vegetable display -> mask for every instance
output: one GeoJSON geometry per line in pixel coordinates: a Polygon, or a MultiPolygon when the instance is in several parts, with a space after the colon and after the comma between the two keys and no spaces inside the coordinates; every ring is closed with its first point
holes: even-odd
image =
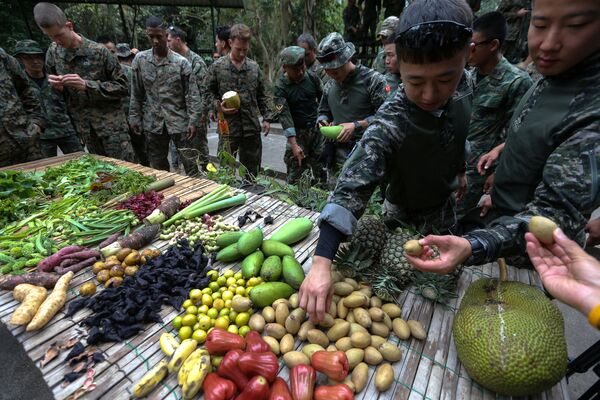
{"type": "Polygon", "coordinates": [[[224,246],[218,243],[218,239],[224,235],[237,235],[238,239],[242,233],[237,226],[224,223],[221,215],[210,216],[206,213],[205,215],[187,220],[179,220],[169,227],[162,230],[160,236],[160,240],[169,240],[169,244],[174,245],[179,239],[187,238],[192,245],[201,240],[207,252],[213,252],[224,246]]]}
{"type": "Polygon", "coordinates": [[[107,257],[117,254],[121,250],[127,248],[137,250],[151,243],[153,239],[157,236],[160,231],[160,225],[156,224],[157,225],[144,225],[129,235],[120,238],[115,242],[101,249],[102,256],[107,257]]]}
{"type": "Polygon", "coordinates": [[[45,326],[64,305],[66,301],[68,287],[70,282],[74,275],[74,272],[66,272],[57,282],[52,292],[43,302],[38,309],[31,321],[27,326],[26,330],[27,332],[38,330],[45,326]]]}
{"type": "Polygon", "coordinates": [[[151,215],[151,213],[161,205],[164,195],[161,194],[154,191],[150,191],[135,195],[120,203],[115,207],[118,209],[126,209],[132,211],[140,221],[151,215]]]}
{"type": "Polygon", "coordinates": [[[46,298],[47,294],[47,290],[45,288],[28,284],[19,284],[13,291],[13,297],[21,303],[13,313],[11,317],[10,323],[14,325],[24,325],[29,323],[35,315],[39,308],[46,298]]]}

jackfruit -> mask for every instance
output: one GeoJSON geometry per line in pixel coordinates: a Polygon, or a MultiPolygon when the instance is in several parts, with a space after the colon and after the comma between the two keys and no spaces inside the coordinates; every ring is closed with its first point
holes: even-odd
{"type": "Polygon", "coordinates": [[[501,281],[494,279],[479,279],[467,289],[455,318],[453,330],[456,347],[459,358],[470,376],[483,387],[503,395],[522,396],[541,392],[550,388],[562,379],[566,372],[567,362],[567,352],[562,315],[556,306],[537,288],[519,282],[501,281]]]}

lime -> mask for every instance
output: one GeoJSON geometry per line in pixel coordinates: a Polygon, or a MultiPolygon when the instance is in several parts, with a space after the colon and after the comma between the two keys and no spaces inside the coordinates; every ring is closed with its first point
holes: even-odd
{"type": "Polygon", "coordinates": [[[227,329],[227,331],[231,333],[238,334],[238,327],[235,325],[230,325],[227,329]]]}
{"type": "Polygon", "coordinates": [[[244,296],[246,293],[246,289],[244,287],[240,286],[236,288],[236,294],[239,295],[244,296]]]}
{"type": "Polygon", "coordinates": [[[197,318],[196,315],[188,314],[186,314],[182,319],[182,325],[185,326],[193,326],[197,322],[197,318]]]}
{"type": "Polygon", "coordinates": [[[241,279],[243,276],[241,272],[238,272],[234,274],[233,277],[237,280],[241,279]]]}
{"type": "Polygon", "coordinates": [[[235,321],[236,318],[239,313],[237,311],[233,310],[231,310],[228,315],[230,320],[231,321],[235,321]]]}
{"type": "Polygon", "coordinates": [[[191,306],[194,305],[192,301],[189,299],[188,299],[183,302],[182,307],[184,309],[186,309],[191,306]]]}
{"type": "Polygon", "coordinates": [[[195,331],[199,329],[200,329],[200,324],[198,323],[196,323],[193,327],[192,329],[195,331]]]}
{"type": "Polygon", "coordinates": [[[220,310],[219,315],[222,316],[228,316],[230,312],[230,309],[228,308],[224,308],[220,310]]]}
{"type": "Polygon", "coordinates": [[[221,298],[226,301],[227,300],[231,300],[233,297],[234,293],[232,291],[228,290],[227,290],[222,293],[222,297],[221,298]]]}
{"type": "Polygon", "coordinates": [[[199,301],[202,295],[202,291],[199,289],[192,289],[189,294],[190,299],[192,302],[196,302],[199,301]]]}
{"type": "Polygon", "coordinates": [[[240,286],[244,286],[246,285],[246,281],[243,279],[240,279],[236,280],[236,285],[240,286]]]}
{"type": "Polygon", "coordinates": [[[257,285],[259,283],[257,278],[255,277],[251,277],[253,278],[248,279],[246,286],[248,287],[252,287],[257,285]]]}
{"type": "Polygon", "coordinates": [[[218,283],[216,282],[210,282],[207,289],[206,287],[205,290],[208,289],[205,293],[211,294],[214,292],[218,291],[220,287],[218,283]]]}
{"type": "Polygon", "coordinates": [[[250,317],[249,313],[245,312],[241,312],[243,313],[239,313],[235,319],[235,321],[236,325],[240,326],[247,325],[248,322],[250,317]]]}
{"type": "Polygon", "coordinates": [[[246,295],[249,295],[251,291],[254,287],[248,287],[245,289],[246,295]]]}
{"type": "Polygon", "coordinates": [[[236,279],[233,277],[229,277],[228,279],[227,277],[226,284],[229,286],[236,284],[236,279]]]}
{"type": "Polygon", "coordinates": [[[224,286],[220,288],[219,291],[221,294],[228,290],[229,290],[229,288],[225,286],[224,286]]]}
{"type": "Polygon", "coordinates": [[[257,284],[263,283],[263,281],[262,277],[258,276],[260,277],[257,277],[257,284]]]}
{"type": "Polygon", "coordinates": [[[249,326],[245,325],[238,328],[238,334],[243,337],[245,337],[250,330],[251,330],[249,326]]]}
{"type": "Polygon", "coordinates": [[[216,281],[218,277],[218,271],[216,270],[211,270],[206,273],[206,274],[209,278],[210,276],[211,281],[216,281]]]}
{"type": "Polygon", "coordinates": [[[234,276],[234,271],[230,269],[229,269],[225,271],[224,271],[223,275],[226,279],[234,276]]]}
{"type": "Polygon", "coordinates": [[[199,307],[198,308],[198,314],[206,314],[209,308],[209,306],[207,305],[203,305],[199,307]]]}
{"type": "Polygon", "coordinates": [[[231,308],[232,300],[225,300],[225,307],[230,308],[231,308]]]}
{"type": "Polygon", "coordinates": [[[212,295],[208,294],[203,294],[202,297],[202,305],[204,305],[208,307],[212,305],[213,301],[213,299],[212,295]]]}
{"type": "MultiPolygon", "coordinates": [[[[209,283],[209,287],[207,287],[202,290],[202,294],[210,294],[208,295],[212,294],[213,291],[209,283]]],[[[218,285],[215,283],[213,284],[217,285],[217,291],[218,289],[218,285]]],[[[213,283],[212,281],[211,284],[213,283]]]]}
{"type": "Polygon", "coordinates": [[[219,312],[220,311],[213,307],[208,310],[206,314],[207,314],[208,317],[213,319],[217,317],[219,312]]]}
{"type": "Polygon", "coordinates": [[[204,330],[198,329],[200,330],[195,330],[192,335],[192,339],[196,340],[199,343],[197,344],[201,344],[205,342],[207,335],[206,331],[204,330]]]}
{"type": "Polygon", "coordinates": [[[218,298],[216,299],[215,299],[213,303],[213,307],[219,311],[224,308],[224,302],[222,299],[218,298]]]}
{"type": "Polygon", "coordinates": [[[191,337],[192,333],[192,328],[189,326],[184,326],[179,329],[178,334],[179,337],[182,341],[191,337]]]}
{"type": "Polygon", "coordinates": [[[196,315],[198,312],[198,308],[195,306],[190,306],[186,308],[186,314],[191,314],[196,315]]]}
{"type": "Polygon", "coordinates": [[[172,324],[175,330],[176,329],[180,329],[182,325],[182,317],[180,316],[178,316],[174,318],[172,324]]]}
{"type": "Polygon", "coordinates": [[[198,322],[199,326],[199,329],[207,330],[211,328],[212,327],[211,318],[208,316],[204,316],[200,318],[198,322]]]}
{"type": "Polygon", "coordinates": [[[222,276],[221,276],[217,279],[216,283],[217,282],[219,286],[225,286],[227,279],[226,277],[222,276]]]}
{"type": "Polygon", "coordinates": [[[220,328],[225,330],[228,328],[229,324],[229,320],[226,318],[222,316],[218,318],[217,318],[215,322],[215,328],[220,328]]]}

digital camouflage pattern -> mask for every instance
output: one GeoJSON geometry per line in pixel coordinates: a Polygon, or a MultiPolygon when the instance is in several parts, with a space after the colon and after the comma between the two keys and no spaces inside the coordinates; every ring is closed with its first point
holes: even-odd
{"type": "Polygon", "coordinates": [[[129,138],[126,117],[121,107],[121,102],[128,92],[128,82],[125,73],[115,57],[105,47],[82,36],[82,45],[76,49],[65,49],[52,42],[46,54],[46,70],[49,75],[79,74],[86,82],[86,90],[80,91],[71,87],[64,87],[63,93],[76,130],[82,137],[90,153],[103,155],[128,161],[135,161],[135,156],[129,138]]]}
{"type": "Polygon", "coordinates": [[[385,63],[385,55],[384,50],[379,50],[374,60],[372,65],[372,69],[381,74],[385,74],[387,69],[386,70],[385,63]]]}
{"type": "Polygon", "coordinates": [[[524,235],[530,218],[535,215],[545,216],[555,221],[565,234],[581,244],[585,242],[585,226],[594,210],[600,206],[599,178],[600,152],[600,57],[596,55],[573,69],[553,78],[543,78],[530,90],[512,119],[504,152],[496,172],[496,180],[492,195],[493,202],[513,208],[522,207],[516,213],[500,212],[503,216],[495,220],[485,229],[476,230],[468,234],[483,244],[484,252],[480,257],[468,260],[470,264],[481,264],[494,261],[499,257],[525,253],[524,235]],[[515,172],[525,176],[531,182],[520,182],[520,176],[514,176],[515,172]],[[515,160],[524,160],[520,166],[513,166],[515,160]],[[569,96],[565,99],[558,94],[566,91],[569,96]],[[506,200],[508,190],[514,201],[506,200]],[[540,115],[547,116],[546,121],[540,115]]]}
{"type": "Polygon", "coordinates": [[[0,97],[2,101],[0,105],[0,167],[42,158],[38,143],[38,135],[33,124],[44,126],[44,118],[41,103],[33,84],[28,78],[16,59],[5,52],[4,49],[0,48],[0,97]]]}
{"type": "MultiPolygon", "coordinates": [[[[431,187],[427,175],[430,171],[421,172],[431,164],[430,169],[449,176],[451,181],[457,175],[464,160],[464,148],[470,116],[470,103],[472,99],[472,85],[466,73],[445,109],[428,112],[420,109],[409,101],[401,86],[394,98],[384,103],[345,163],[334,190],[321,214],[321,219],[327,222],[345,235],[352,235],[358,219],[363,213],[375,189],[383,183],[387,184],[384,218],[386,222],[396,224],[400,221],[411,226],[423,234],[448,230],[456,221],[450,187],[431,187]],[[441,165],[435,154],[425,158],[417,154],[405,163],[416,168],[414,180],[421,182],[407,187],[406,182],[398,181],[393,177],[400,172],[398,168],[404,168],[402,158],[424,134],[431,137],[433,146],[440,146],[452,155],[453,161],[441,165]],[[434,197],[447,199],[433,209],[426,205],[424,210],[411,209],[414,205],[400,204],[401,199],[412,193],[420,197],[434,197]],[[409,136],[411,141],[405,142],[409,136]]],[[[410,173],[414,169],[408,165],[409,170],[402,173],[410,173]]]]}
{"type": "Polygon", "coordinates": [[[310,65],[307,65],[307,71],[310,71],[317,75],[321,80],[322,83],[325,84],[331,79],[326,73],[324,69],[320,65],[319,61],[315,58],[314,62],[310,65]]]}
{"type": "Polygon", "coordinates": [[[207,102],[207,90],[205,84],[205,77],[208,70],[207,66],[203,59],[196,53],[190,50],[183,56],[191,63],[192,73],[196,79],[198,90],[202,105],[202,114],[197,129],[196,135],[192,140],[192,149],[197,151],[197,155],[202,169],[208,164],[209,158],[209,150],[207,137],[208,133],[207,119],[207,115],[210,105],[210,101],[207,102]]]}
{"type": "MultiPolygon", "coordinates": [[[[147,153],[147,147],[146,138],[143,133],[141,134],[134,134],[130,128],[129,130],[129,135],[134,152],[140,164],[146,166],[150,166],[147,153]]],[[[129,110],[131,97],[131,93],[133,81],[133,71],[130,65],[124,63],[120,63],[128,79],[129,87],[128,95],[123,100],[122,107],[127,117],[129,114],[129,110]]],[[[121,43],[117,45],[117,56],[120,48],[122,52],[121,54],[127,54],[126,51],[130,52],[128,44],[121,43]]]]}
{"type": "Polygon", "coordinates": [[[332,32],[325,37],[318,45],[318,53],[321,58],[320,67],[326,69],[336,69],[341,67],[349,61],[355,53],[355,47],[353,43],[345,41],[343,37],[338,32],[332,32]],[[322,57],[326,55],[330,57],[324,62],[322,57]]]}
{"type": "Polygon", "coordinates": [[[483,194],[483,188],[487,176],[481,176],[477,170],[477,164],[482,156],[505,140],[507,126],[516,108],[523,96],[532,85],[532,81],[528,74],[510,63],[503,57],[494,69],[491,74],[479,77],[477,67],[472,71],[472,75],[478,77],[475,88],[472,110],[472,114],[468,137],[471,152],[467,161],[467,171],[468,187],[467,192],[463,198],[458,204],[458,214],[462,215],[470,209],[476,207],[479,200],[483,194]]]}
{"type": "Polygon", "coordinates": [[[386,80],[386,87],[387,97],[388,99],[392,98],[396,94],[401,82],[400,74],[390,73],[391,72],[386,72],[384,76],[386,80]]]}
{"type": "Polygon", "coordinates": [[[531,0],[501,0],[497,10],[503,14],[507,23],[507,34],[504,42],[502,46],[502,52],[507,59],[512,63],[517,63],[526,58],[528,52],[527,43],[527,34],[529,25],[531,8],[531,0]],[[529,10],[529,13],[521,17],[516,13],[523,8],[529,10]]]}
{"type": "Polygon", "coordinates": [[[129,83],[129,87],[127,96],[124,97],[122,103],[122,108],[126,116],[129,116],[129,112],[131,93],[132,89],[133,77],[133,71],[131,66],[126,64],[121,63],[121,65],[129,83]]]}
{"type": "MultiPolygon", "coordinates": [[[[290,144],[287,144],[284,158],[287,168],[287,183],[295,184],[306,170],[310,169],[316,180],[321,180],[323,169],[321,159],[324,141],[322,136],[316,128],[317,110],[322,94],[322,86],[320,80],[314,73],[307,71],[301,81],[297,83],[291,81],[284,75],[280,75],[274,89],[275,106],[286,137],[295,137],[297,143],[303,150],[305,157],[300,165],[293,155],[290,144]]],[[[289,62],[294,61],[292,56],[289,62]]]]}

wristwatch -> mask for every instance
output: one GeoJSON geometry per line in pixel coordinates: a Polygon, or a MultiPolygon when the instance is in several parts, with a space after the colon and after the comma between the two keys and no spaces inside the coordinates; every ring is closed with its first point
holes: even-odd
{"type": "Polygon", "coordinates": [[[362,127],[360,123],[358,122],[360,121],[355,121],[353,122],[355,130],[355,131],[360,130],[362,127]]]}
{"type": "Polygon", "coordinates": [[[472,255],[463,263],[466,265],[474,265],[480,262],[485,259],[486,250],[482,242],[477,238],[468,234],[463,236],[463,238],[469,241],[471,248],[472,255]]]}

